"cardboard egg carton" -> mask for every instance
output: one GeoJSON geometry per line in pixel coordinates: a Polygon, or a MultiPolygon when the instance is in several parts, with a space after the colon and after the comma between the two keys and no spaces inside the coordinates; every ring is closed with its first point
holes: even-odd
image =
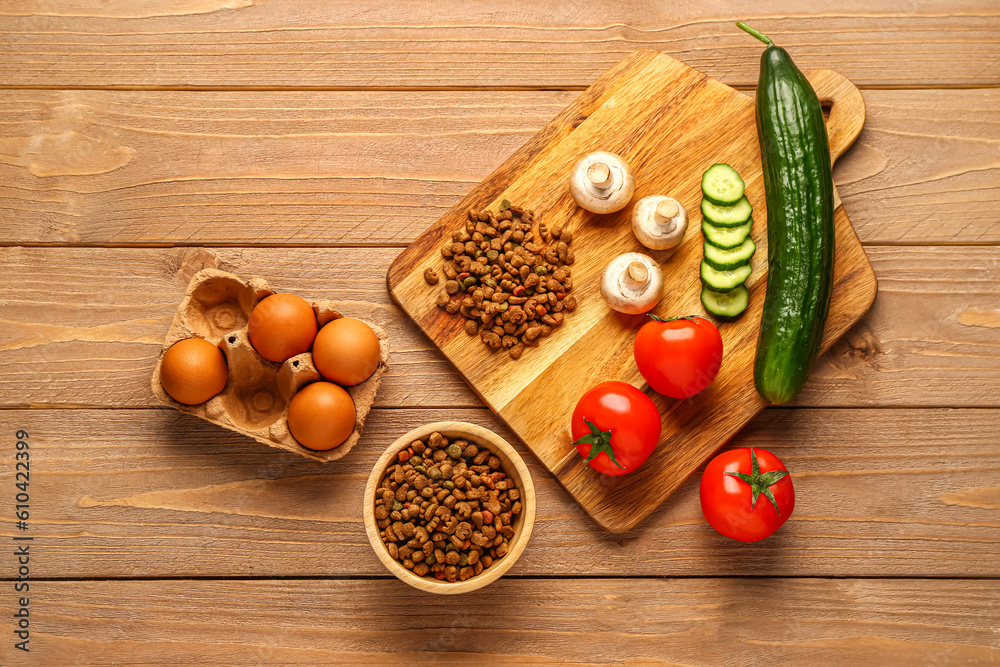
{"type": "MultiPolygon", "coordinates": [[[[264,359],[253,347],[248,338],[247,327],[251,312],[257,303],[274,292],[261,277],[246,279],[215,269],[204,269],[193,277],[169,329],[152,376],[152,391],[162,403],[251,437],[262,443],[299,454],[318,461],[332,461],[345,456],[358,440],[387,366],[389,347],[387,334],[380,326],[366,321],[378,337],[380,345],[380,363],[373,375],[360,384],[345,388],[355,403],[356,419],[354,431],[344,443],[330,451],[316,451],[305,448],[294,439],[287,426],[287,407],[294,394],[304,385],[322,379],[314,364],[310,351],[277,363],[264,359]],[[200,405],[185,405],[173,400],[164,390],[160,382],[160,368],[164,353],[177,341],[194,337],[202,338],[218,346],[224,352],[228,366],[228,382],[220,394],[200,405]]],[[[311,301],[320,328],[330,321],[342,317],[332,301],[311,301]]]]}

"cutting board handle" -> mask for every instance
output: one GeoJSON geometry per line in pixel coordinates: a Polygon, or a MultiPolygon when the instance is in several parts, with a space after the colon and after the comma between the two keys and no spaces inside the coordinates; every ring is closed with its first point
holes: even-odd
{"type": "Polygon", "coordinates": [[[866,113],[865,102],[859,89],[845,76],[835,71],[826,69],[808,70],[804,74],[816,92],[821,104],[830,107],[830,115],[826,122],[831,154],[831,162],[835,162],[856,140],[864,125],[866,113]]]}

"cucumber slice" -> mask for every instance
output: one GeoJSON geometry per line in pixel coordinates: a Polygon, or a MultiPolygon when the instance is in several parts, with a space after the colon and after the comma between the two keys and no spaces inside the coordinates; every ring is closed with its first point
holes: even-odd
{"type": "Polygon", "coordinates": [[[714,204],[721,206],[730,206],[736,204],[744,195],[745,183],[736,171],[729,164],[715,164],[704,173],[701,186],[704,197],[714,204]]]}
{"type": "Polygon", "coordinates": [[[751,218],[752,208],[748,200],[743,195],[733,206],[717,206],[707,199],[703,198],[701,204],[701,210],[703,217],[707,219],[714,224],[724,227],[733,227],[741,225],[751,218]]]}
{"type": "Polygon", "coordinates": [[[709,265],[718,270],[730,270],[749,263],[756,249],[753,239],[747,238],[743,243],[735,248],[729,249],[720,249],[706,242],[704,245],[704,259],[709,265]]]}
{"type": "Polygon", "coordinates": [[[748,263],[733,269],[720,271],[715,269],[703,260],[700,267],[700,276],[703,283],[714,291],[723,292],[731,290],[744,283],[749,277],[751,273],[751,268],[748,263]]]}
{"type": "Polygon", "coordinates": [[[734,318],[742,314],[748,306],[749,293],[745,285],[740,285],[732,290],[724,292],[716,292],[704,286],[701,295],[701,301],[707,312],[719,318],[726,319],[734,318]]]}
{"type": "Polygon", "coordinates": [[[727,249],[738,247],[748,239],[751,230],[752,222],[752,218],[742,225],[735,227],[719,227],[705,220],[702,223],[702,230],[705,240],[710,244],[718,248],[727,249]]]}

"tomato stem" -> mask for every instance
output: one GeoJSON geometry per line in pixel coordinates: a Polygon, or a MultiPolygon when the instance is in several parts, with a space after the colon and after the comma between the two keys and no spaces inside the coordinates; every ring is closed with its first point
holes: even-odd
{"type": "Polygon", "coordinates": [[[611,442],[612,434],[611,430],[603,431],[591,421],[584,417],[584,422],[591,432],[581,437],[572,443],[575,445],[586,444],[591,446],[588,457],[583,461],[588,464],[602,452],[606,453],[611,461],[618,467],[624,469],[625,467],[616,460],[611,442]]]}
{"type": "Polygon", "coordinates": [[[752,493],[752,500],[751,511],[755,508],[759,495],[763,494],[772,504],[780,517],[780,511],[773,495],[769,487],[773,485],[790,473],[786,470],[773,470],[766,473],[761,473],[758,460],[752,447],[750,448],[752,467],[751,475],[739,472],[725,472],[724,475],[733,476],[751,485],[752,493]]]}
{"type": "Polygon", "coordinates": [[[666,322],[682,320],[689,320],[693,322],[699,317],[694,315],[676,316],[667,318],[663,318],[649,313],[648,317],[655,321],[662,322],[666,322]]]}

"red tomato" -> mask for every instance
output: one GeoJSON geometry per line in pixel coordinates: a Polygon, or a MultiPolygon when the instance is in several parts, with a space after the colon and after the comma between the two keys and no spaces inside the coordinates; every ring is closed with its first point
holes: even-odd
{"type": "Polygon", "coordinates": [[[791,477],[779,459],[767,450],[748,448],[741,448],[721,453],[710,462],[701,478],[700,494],[703,513],[710,526],[723,535],[742,542],[756,542],[769,536],[782,526],[794,510],[795,496],[791,477]]]}
{"type": "Polygon", "coordinates": [[[693,316],[663,319],[650,315],[654,320],[644,325],[637,333],[634,344],[634,355],[639,371],[652,388],[661,394],[675,398],[688,398],[702,391],[713,382],[721,367],[723,356],[723,346],[721,336],[716,326],[705,318],[693,316]]]}
{"type": "Polygon", "coordinates": [[[575,408],[571,423],[573,439],[578,451],[595,470],[610,475],[622,475],[637,469],[650,455],[659,441],[661,430],[661,422],[659,412],[650,398],[636,387],[623,382],[611,381],[599,384],[584,394],[575,408]]]}

